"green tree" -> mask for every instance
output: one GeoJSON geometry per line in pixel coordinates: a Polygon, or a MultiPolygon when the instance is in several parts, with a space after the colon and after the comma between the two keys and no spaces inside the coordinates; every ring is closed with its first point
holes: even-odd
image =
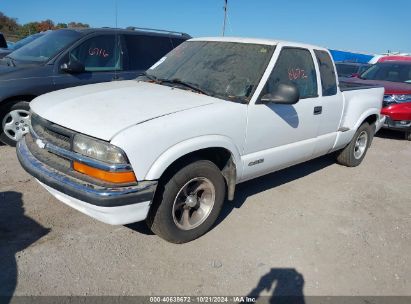
{"type": "Polygon", "coordinates": [[[69,22],[68,24],[68,28],[88,28],[90,27],[89,24],[87,24],[79,22],[69,22]]]}
{"type": "Polygon", "coordinates": [[[0,12],[0,31],[7,35],[8,34],[15,34],[17,31],[19,27],[18,23],[16,18],[11,18],[5,15],[3,14],[5,13],[0,12]]]}
{"type": "Polygon", "coordinates": [[[65,23],[57,23],[56,28],[59,29],[66,28],[69,26],[65,23]]]}
{"type": "Polygon", "coordinates": [[[64,28],[90,28],[89,24],[78,22],[73,21],[67,24],[65,23],[59,23],[55,24],[52,20],[48,19],[38,22],[30,22],[22,25],[17,22],[17,18],[12,18],[7,16],[2,12],[0,12],[0,30],[7,38],[11,38],[12,41],[23,38],[30,35],[43,31],[64,28]]]}
{"type": "Polygon", "coordinates": [[[31,23],[27,23],[21,26],[19,30],[19,36],[22,38],[36,33],[40,31],[38,30],[39,26],[39,23],[37,22],[29,22],[31,23]]]}

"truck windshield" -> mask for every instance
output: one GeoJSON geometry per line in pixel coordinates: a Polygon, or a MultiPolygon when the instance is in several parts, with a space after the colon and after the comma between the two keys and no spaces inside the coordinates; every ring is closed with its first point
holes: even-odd
{"type": "Polygon", "coordinates": [[[272,55],[273,51],[275,47],[267,45],[243,43],[208,41],[190,41],[185,42],[161,59],[146,72],[146,77],[152,81],[169,85],[183,86],[208,95],[226,100],[247,103],[250,99],[262,76],[272,55]]]}
{"type": "Polygon", "coordinates": [[[389,81],[394,82],[407,83],[411,84],[411,64],[403,63],[404,64],[398,63],[379,63],[381,64],[376,64],[363,73],[360,78],[367,80],[376,80],[389,81]]]}
{"type": "Polygon", "coordinates": [[[18,61],[45,62],[50,59],[64,48],[79,38],[82,34],[76,31],[72,30],[57,30],[46,34],[23,46],[17,50],[6,56],[12,59],[18,61]]]}

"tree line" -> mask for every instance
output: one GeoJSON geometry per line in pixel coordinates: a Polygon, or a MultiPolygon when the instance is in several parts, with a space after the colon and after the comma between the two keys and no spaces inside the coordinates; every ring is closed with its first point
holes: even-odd
{"type": "Polygon", "coordinates": [[[23,24],[19,24],[17,18],[8,17],[2,12],[0,12],[0,32],[2,32],[8,40],[18,40],[30,35],[47,30],[51,30],[65,28],[90,28],[89,24],[79,22],[59,23],[55,24],[52,20],[48,19],[41,21],[37,22],[37,21],[23,24]]]}

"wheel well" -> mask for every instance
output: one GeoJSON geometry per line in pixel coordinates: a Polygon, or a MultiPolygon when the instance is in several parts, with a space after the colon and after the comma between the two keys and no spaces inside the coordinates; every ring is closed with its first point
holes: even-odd
{"type": "Polygon", "coordinates": [[[369,142],[369,145],[371,145],[371,143],[373,140],[375,133],[376,127],[376,123],[378,119],[378,116],[375,114],[368,116],[362,123],[362,124],[366,122],[370,125],[372,129],[371,138],[369,142]]]}
{"type": "Polygon", "coordinates": [[[363,123],[366,122],[370,125],[372,125],[376,123],[378,118],[379,117],[375,114],[368,116],[363,122],[363,123]]]}
{"type": "Polygon", "coordinates": [[[235,165],[234,160],[230,151],[224,148],[218,147],[211,147],[194,151],[183,156],[174,161],[165,171],[160,178],[160,183],[172,177],[179,169],[188,164],[194,161],[199,160],[208,160],[212,162],[220,169],[225,180],[228,191],[228,199],[233,201],[236,182],[236,169],[235,165]]]}
{"type": "Polygon", "coordinates": [[[18,95],[20,96],[15,96],[4,99],[1,103],[1,105],[8,104],[15,102],[24,101],[25,101],[29,102],[38,96],[32,95],[18,95]]]}

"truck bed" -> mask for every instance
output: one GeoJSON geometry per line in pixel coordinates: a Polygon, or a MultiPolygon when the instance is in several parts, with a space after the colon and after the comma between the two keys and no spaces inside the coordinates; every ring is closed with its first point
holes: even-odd
{"type": "Polygon", "coordinates": [[[344,80],[340,80],[339,85],[339,87],[342,92],[346,91],[359,90],[365,89],[380,88],[380,86],[371,85],[354,83],[350,82],[345,82],[344,80]]]}
{"type": "Polygon", "coordinates": [[[381,112],[380,111],[383,99],[384,91],[383,87],[374,86],[354,85],[344,86],[344,83],[340,83],[340,88],[344,98],[344,106],[339,128],[339,132],[333,149],[334,151],[342,148],[350,142],[359,126],[364,120],[366,118],[372,114],[381,112]]]}

